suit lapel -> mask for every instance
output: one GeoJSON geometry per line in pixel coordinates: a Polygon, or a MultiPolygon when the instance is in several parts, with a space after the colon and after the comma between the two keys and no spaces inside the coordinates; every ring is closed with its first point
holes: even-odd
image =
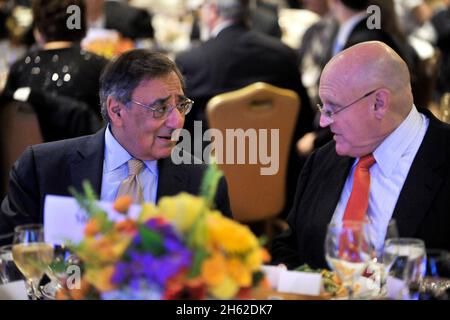
{"type": "Polygon", "coordinates": [[[105,128],[93,135],[77,148],[74,158],[69,165],[71,178],[71,185],[75,187],[77,190],[82,191],[82,184],[83,180],[88,180],[91,184],[95,192],[100,197],[103,168],[104,152],[105,144],[104,140],[105,128]]]}
{"type": "Polygon", "coordinates": [[[328,163],[332,164],[325,169],[323,177],[326,182],[321,189],[320,192],[322,196],[322,202],[317,208],[317,212],[315,216],[318,220],[319,225],[326,225],[330,222],[335,210],[350,169],[354,161],[354,158],[346,157],[341,157],[334,154],[335,159],[329,161],[328,163]]]}
{"type": "Polygon", "coordinates": [[[187,172],[183,169],[184,165],[174,165],[172,162],[170,156],[169,158],[158,160],[158,180],[157,201],[163,196],[175,195],[182,191],[187,189],[188,179],[187,172]]]}
{"type": "Polygon", "coordinates": [[[427,113],[430,118],[430,122],[428,130],[413,162],[405,182],[394,210],[393,217],[397,222],[399,230],[401,236],[408,237],[414,236],[422,221],[425,215],[429,210],[435,195],[443,182],[444,174],[439,172],[445,163],[446,146],[444,138],[440,132],[438,126],[440,125],[432,115],[427,113]]]}

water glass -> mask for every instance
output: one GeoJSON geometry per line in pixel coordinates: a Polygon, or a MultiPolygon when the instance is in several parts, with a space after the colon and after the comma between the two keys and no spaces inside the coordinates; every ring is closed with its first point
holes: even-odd
{"type": "Polygon", "coordinates": [[[391,294],[395,294],[395,298],[400,299],[413,299],[415,298],[426,271],[426,251],[424,242],[422,240],[414,238],[391,238],[386,241],[383,252],[382,261],[390,277],[394,279],[401,280],[403,283],[403,287],[396,292],[391,294]]]}
{"type": "Polygon", "coordinates": [[[12,249],[12,245],[8,245],[0,247],[0,284],[4,284],[25,279],[15,264],[13,258],[12,249]]]}

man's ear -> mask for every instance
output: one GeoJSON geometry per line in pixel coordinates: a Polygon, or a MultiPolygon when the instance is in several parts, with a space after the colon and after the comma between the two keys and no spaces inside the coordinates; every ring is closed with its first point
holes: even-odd
{"type": "Polygon", "coordinates": [[[118,100],[111,96],[109,96],[106,102],[108,115],[110,119],[112,124],[117,127],[120,127],[122,124],[122,117],[121,113],[123,112],[123,105],[118,100]]]}
{"type": "Polygon", "coordinates": [[[391,94],[389,90],[385,89],[379,89],[375,94],[375,101],[373,107],[375,114],[376,118],[381,119],[382,119],[389,109],[390,108],[391,98],[391,94]]]}

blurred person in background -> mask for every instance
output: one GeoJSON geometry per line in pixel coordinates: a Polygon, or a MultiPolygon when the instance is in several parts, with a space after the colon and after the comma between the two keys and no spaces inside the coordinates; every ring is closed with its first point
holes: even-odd
{"type": "Polygon", "coordinates": [[[37,43],[24,57],[13,64],[10,70],[4,92],[7,97],[31,102],[38,116],[43,134],[46,141],[83,134],[91,133],[99,128],[101,119],[100,110],[100,102],[98,94],[99,86],[99,80],[102,69],[107,64],[107,60],[94,54],[81,49],[80,43],[86,32],[85,9],[83,0],[34,0],[32,4],[34,33],[37,43]],[[81,124],[85,128],[74,132],[57,132],[71,122],[72,118],[77,112],[81,113],[90,124],[81,124]],[[67,21],[71,13],[67,13],[67,8],[72,5],[77,5],[81,11],[80,20],[81,28],[68,29],[67,21]],[[93,116],[97,121],[96,125],[93,116]]]}
{"type": "Polygon", "coordinates": [[[154,32],[151,21],[152,21],[152,16],[147,10],[134,7],[129,5],[126,1],[100,0],[85,0],[87,13],[87,23],[89,28],[97,28],[112,29],[118,31],[123,37],[132,39],[153,38],[154,32]]]}
{"type": "Polygon", "coordinates": [[[436,31],[437,37],[436,45],[441,52],[441,58],[440,65],[438,69],[437,90],[437,96],[436,98],[440,100],[442,95],[446,93],[450,92],[450,0],[443,0],[443,6],[436,11],[431,20],[432,23],[436,31]]]}

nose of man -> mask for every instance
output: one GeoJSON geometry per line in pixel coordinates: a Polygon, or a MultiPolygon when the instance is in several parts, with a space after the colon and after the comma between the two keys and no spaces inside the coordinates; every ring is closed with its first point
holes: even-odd
{"type": "Polygon", "coordinates": [[[320,127],[324,128],[330,125],[333,121],[330,117],[324,116],[326,115],[321,114],[319,123],[320,127]]]}
{"type": "Polygon", "coordinates": [[[166,126],[173,129],[182,128],[184,124],[184,118],[185,116],[181,114],[179,110],[176,108],[174,108],[170,113],[168,116],[168,118],[166,120],[166,126]]]}

